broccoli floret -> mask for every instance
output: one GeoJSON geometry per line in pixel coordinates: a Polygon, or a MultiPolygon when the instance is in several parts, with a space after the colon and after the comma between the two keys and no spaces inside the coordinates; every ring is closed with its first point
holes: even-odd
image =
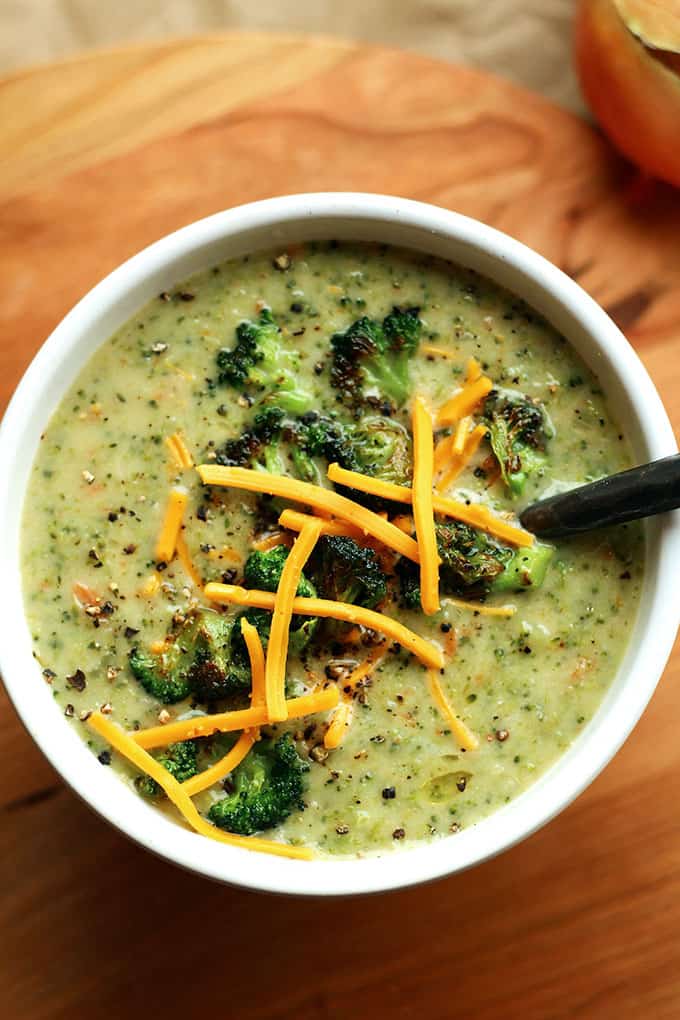
{"type": "MultiPolygon", "coordinates": [[[[516,592],[539,586],[543,583],[553,550],[550,546],[538,542],[529,548],[515,549],[496,543],[485,534],[459,522],[448,522],[435,524],[440,562],[440,590],[446,594],[473,594],[479,596],[492,592],[516,592]]],[[[395,566],[400,583],[400,594],[404,607],[413,609],[420,607],[420,588],[418,566],[402,557],[395,566]]]]}
{"type": "Polygon", "coordinates": [[[440,570],[440,585],[444,591],[454,592],[474,588],[486,589],[504,570],[506,565],[512,556],[512,550],[506,546],[499,545],[488,538],[486,534],[458,521],[435,524],[438,549],[441,561],[440,570]]]}
{"type": "Polygon", "coordinates": [[[200,613],[189,617],[176,632],[170,634],[164,651],[159,654],[152,654],[136,647],[131,650],[129,660],[131,671],[147,692],[164,704],[173,704],[193,695],[200,701],[211,701],[231,696],[248,689],[250,678],[250,670],[231,663],[231,639],[234,620],[214,613],[200,613]]]}
{"type": "MultiPolygon", "coordinates": [[[[244,583],[246,587],[272,592],[277,592],[284,565],[289,553],[288,547],[281,545],[266,551],[252,551],[244,564],[244,583]]],[[[294,654],[300,654],[311,640],[317,628],[318,618],[294,615],[291,621],[289,645],[294,654]]],[[[271,614],[261,610],[247,610],[246,617],[258,630],[263,646],[267,644],[271,623],[271,614]]],[[[302,597],[312,598],[317,596],[317,589],[303,573],[300,578],[296,594],[302,597]]],[[[240,640],[237,634],[234,639],[240,647],[240,640]]]]}
{"type": "MultiPolygon", "coordinates": [[[[192,739],[169,745],[165,750],[163,754],[158,757],[158,762],[165,767],[176,780],[181,783],[197,774],[198,770],[197,759],[197,744],[192,739]]],[[[138,777],[135,785],[138,791],[145,796],[152,797],[160,796],[162,789],[157,782],[147,775],[138,777]]]]}
{"type": "Polygon", "coordinates": [[[543,584],[550,561],[554,552],[554,548],[544,543],[535,542],[531,547],[516,549],[506,564],[503,572],[496,577],[491,586],[491,591],[519,591],[539,587],[543,584]]]}
{"type": "Polygon", "coordinates": [[[359,424],[347,426],[345,455],[347,462],[338,461],[340,466],[366,474],[384,481],[402,485],[410,485],[412,474],[412,453],[410,436],[407,430],[397,422],[383,416],[366,416],[359,424]]]}
{"type": "Polygon", "coordinates": [[[503,479],[513,495],[520,495],[529,476],[540,471],[546,462],[545,453],[548,439],[552,437],[553,430],[545,411],[539,403],[524,395],[508,391],[492,390],[484,403],[483,418],[489,429],[489,440],[494,454],[499,464],[503,479]]]}
{"type": "Polygon", "coordinates": [[[327,535],[320,538],[314,556],[314,576],[322,596],[329,599],[373,608],[385,599],[387,591],[387,579],[373,550],[362,546],[349,537],[327,535]]]}
{"type": "Polygon", "coordinates": [[[331,383],[337,390],[341,400],[356,410],[366,403],[376,407],[386,403],[392,407],[399,407],[405,403],[410,391],[409,367],[410,361],[417,349],[422,325],[417,307],[396,308],[380,323],[367,317],[357,320],[343,332],[333,335],[331,339],[332,356],[331,383]]]}
{"type": "Polygon", "coordinates": [[[285,348],[286,341],[282,335],[270,308],[263,308],[255,322],[244,320],[236,328],[236,346],[231,349],[222,349],[217,353],[218,381],[222,384],[228,384],[242,390],[259,391],[265,396],[271,396],[279,406],[292,413],[300,413],[311,405],[311,396],[300,385],[298,377],[299,357],[298,351],[285,348]]]}
{"type": "Polygon", "coordinates": [[[233,772],[234,792],[214,803],[210,809],[208,817],[216,826],[230,832],[246,835],[275,827],[285,820],[294,810],[304,808],[302,797],[304,790],[303,777],[310,767],[298,755],[294,744],[289,734],[285,734],[275,741],[261,742],[233,772]]]}
{"type": "Polygon", "coordinates": [[[272,406],[263,409],[255,415],[251,426],[236,439],[227,440],[216,452],[215,461],[224,466],[238,466],[264,469],[274,473],[284,473],[285,469],[280,450],[280,443],[285,413],[283,408],[272,406]]]}

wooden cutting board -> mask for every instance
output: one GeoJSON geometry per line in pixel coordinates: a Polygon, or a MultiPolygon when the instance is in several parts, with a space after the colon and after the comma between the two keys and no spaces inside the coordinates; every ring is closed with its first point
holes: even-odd
{"type": "MultiPolygon", "coordinates": [[[[23,1020],[128,1017],[356,1018],[400,1018],[662,1020],[680,1017],[680,739],[680,661],[676,655],[644,719],[615,761],[576,804],[526,843],[473,871],[431,886],[374,898],[330,903],[277,899],[219,887],[155,859],[110,830],[65,788],[23,731],[4,695],[0,707],[1,900],[3,1017],[23,1020]]],[[[479,217],[532,245],[571,274],[606,307],[637,347],[661,392],[676,427],[680,417],[680,196],[636,177],[586,124],[537,97],[490,76],[408,54],[324,39],[232,34],[108,52],[18,74],[0,83],[0,394],[3,406],[35,350],[69,307],[112,267],[150,241],[198,217],[246,201],[283,193],[330,189],[380,191],[426,200],[479,217]]]]}

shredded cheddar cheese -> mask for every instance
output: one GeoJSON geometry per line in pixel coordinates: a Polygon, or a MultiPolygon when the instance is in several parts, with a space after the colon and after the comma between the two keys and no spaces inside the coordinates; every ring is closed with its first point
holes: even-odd
{"type": "Polygon", "coordinates": [[[468,610],[483,615],[508,618],[513,616],[516,611],[516,606],[512,605],[494,606],[487,606],[481,603],[470,602],[458,599],[448,597],[441,601],[443,605],[449,605],[462,610],[468,610]]]}
{"type": "MultiPolygon", "coordinates": [[[[354,538],[360,541],[365,541],[365,535],[361,530],[344,521],[322,518],[320,534],[354,538]]],[[[306,523],[313,518],[309,515],[290,509],[285,509],[279,518],[279,524],[289,530],[299,532],[306,523]]]]}
{"type": "Polygon", "coordinates": [[[462,454],[465,447],[467,436],[470,431],[472,422],[471,416],[466,416],[459,421],[456,429],[451,449],[453,455],[458,456],[462,454]]]}
{"type": "MultiPolygon", "coordinates": [[[[201,716],[197,716],[133,732],[130,736],[133,741],[146,750],[193,738],[209,736],[217,732],[230,732],[249,729],[268,724],[269,717],[265,706],[261,706],[201,716]]],[[[337,687],[332,686],[297,698],[287,700],[287,718],[292,719],[314,714],[332,709],[339,703],[339,693],[337,687]]]]}
{"type": "Polygon", "coordinates": [[[482,376],[482,370],[480,364],[474,357],[469,357],[466,367],[466,382],[469,383],[475,382],[482,376]]]}
{"type": "Polygon", "coordinates": [[[444,492],[467,466],[474,455],[483,437],[488,432],[486,425],[477,425],[468,435],[465,441],[464,449],[460,455],[453,457],[448,471],[437,483],[435,487],[438,492],[444,492]]]}
{"type": "Polygon", "coordinates": [[[414,399],[412,419],[413,439],[413,513],[420,557],[421,608],[428,616],[439,611],[439,559],[434,521],[432,486],[434,466],[432,421],[424,400],[418,396],[414,399]]]}
{"type": "Polygon", "coordinates": [[[293,612],[292,608],[303,567],[317,542],[321,531],[321,521],[313,519],[304,525],[285,562],[275,596],[265,671],[265,692],[268,715],[271,722],[284,721],[287,717],[287,709],[285,696],[285,678],[288,649],[290,624],[293,612]]]}
{"type": "Polygon", "coordinates": [[[259,730],[246,730],[241,735],[236,743],[224,757],[205,770],[181,783],[181,788],[190,796],[194,796],[218,782],[235,769],[245,758],[258,738],[259,730]]]}
{"type": "Polygon", "coordinates": [[[466,415],[472,412],[493,387],[493,381],[486,376],[481,376],[473,382],[466,382],[465,386],[441,407],[438,416],[438,423],[443,426],[453,424],[466,415]]]}
{"type": "Polygon", "coordinates": [[[436,670],[428,670],[428,684],[434,701],[460,746],[470,751],[477,749],[479,745],[476,737],[456,714],[448,701],[442,687],[436,670]]]}
{"type": "Polygon", "coordinates": [[[181,531],[177,534],[176,545],[176,551],[183,568],[186,573],[197,587],[202,587],[202,580],[200,575],[192,560],[184,537],[181,531]]]}
{"type": "Polygon", "coordinates": [[[374,670],[385,655],[385,649],[384,645],[378,645],[370,655],[352,671],[350,675],[344,682],[342,686],[345,693],[349,693],[353,692],[362,680],[366,677],[374,670]]]}
{"type": "MultiPolygon", "coordinates": [[[[398,621],[381,613],[355,605],[316,598],[297,597],[293,600],[292,609],[293,614],[324,617],[360,625],[383,634],[402,645],[426,665],[440,668],[443,664],[443,654],[437,646],[411,631],[398,621]]],[[[234,604],[271,610],[274,606],[274,594],[257,590],[250,590],[237,586],[211,582],[205,586],[204,593],[207,598],[221,604],[234,604]]],[[[288,701],[289,711],[292,702],[288,701]]],[[[254,725],[250,722],[244,725],[254,725]]]]}
{"type": "Polygon", "coordinates": [[[243,616],[241,622],[241,629],[249,656],[252,680],[251,707],[263,707],[266,703],[265,678],[265,658],[260,637],[256,628],[243,616]]]}
{"type": "Polygon", "coordinates": [[[444,469],[452,455],[452,446],[455,439],[455,434],[448,435],[448,434],[438,440],[435,446],[434,455],[434,468],[437,473],[444,469]]]}
{"type": "Polygon", "coordinates": [[[155,556],[158,562],[170,563],[173,558],[188,498],[188,493],[184,489],[173,488],[170,494],[160,534],[157,543],[155,556]]]}
{"type": "Polygon", "coordinates": [[[200,465],[197,469],[204,484],[238,488],[247,491],[262,492],[292,500],[329,513],[354,525],[364,533],[372,536],[413,561],[418,562],[418,547],[416,542],[381,517],[349,499],[322,487],[283,476],[237,467],[227,467],[216,465],[200,465]]]}
{"type": "Polygon", "coordinates": [[[258,551],[264,552],[283,544],[287,544],[286,539],[288,538],[282,532],[278,531],[267,534],[251,542],[252,548],[258,551]]]}
{"type": "MultiPolygon", "coordinates": [[[[434,512],[457,519],[504,540],[511,544],[523,547],[533,545],[534,538],[532,534],[508,523],[481,504],[468,504],[435,494],[432,499],[434,512]]],[[[335,463],[328,467],[328,476],[330,480],[392,501],[413,503],[412,489],[342,468],[335,463]]]]}
{"type": "Polygon", "coordinates": [[[350,724],[353,709],[352,702],[348,700],[343,700],[335,710],[330,724],[324,736],[324,746],[328,749],[335,749],[340,746],[347,730],[350,724]]]}
{"type": "Polygon", "coordinates": [[[458,360],[458,354],[454,351],[449,350],[433,345],[425,344],[420,346],[420,351],[426,355],[431,356],[437,356],[449,360],[458,360]]]}
{"type": "Polygon", "coordinates": [[[186,470],[191,468],[195,465],[184,440],[180,433],[174,433],[173,435],[166,437],[165,442],[177,466],[182,470],[186,470]]]}
{"type": "Polygon", "coordinates": [[[314,857],[308,848],[300,848],[257,837],[246,837],[224,832],[208,822],[200,815],[187,792],[177,780],[132,737],[98,711],[88,718],[88,725],[139,770],[155,780],[191,827],[198,833],[223,843],[253,851],[265,852],[289,858],[308,860],[314,857]]]}

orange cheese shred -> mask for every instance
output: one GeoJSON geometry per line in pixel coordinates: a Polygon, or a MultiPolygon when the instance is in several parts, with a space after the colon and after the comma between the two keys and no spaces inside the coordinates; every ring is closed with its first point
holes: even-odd
{"type": "Polygon", "coordinates": [[[432,697],[439,710],[460,746],[470,751],[478,749],[479,744],[478,739],[455,713],[448,700],[441,685],[438,673],[434,670],[428,670],[428,683],[432,697]]]}
{"type": "Polygon", "coordinates": [[[448,470],[436,484],[435,489],[439,492],[444,492],[467,466],[477,450],[482,439],[488,430],[485,425],[478,425],[470,432],[465,441],[464,449],[460,455],[453,457],[448,470]]]}
{"type": "MultiPolygon", "coordinates": [[[[481,504],[468,504],[435,494],[433,498],[433,512],[446,516],[452,517],[506,541],[510,544],[525,547],[533,545],[534,537],[531,533],[508,523],[481,504]]],[[[355,488],[360,491],[397,502],[412,503],[412,489],[407,487],[341,468],[338,464],[331,464],[328,469],[328,478],[334,482],[355,488]]]]}
{"type": "Polygon", "coordinates": [[[193,459],[183,438],[179,432],[165,438],[165,442],[171,455],[178,467],[182,470],[191,469],[194,465],[193,459]]]}
{"type": "Polygon", "coordinates": [[[472,412],[493,387],[493,381],[488,376],[481,376],[474,381],[467,383],[448,401],[440,408],[438,416],[438,424],[443,426],[453,424],[466,415],[472,412]]]}
{"type": "MultiPolygon", "coordinates": [[[[365,541],[365,535],[361,530],[344,521],[322,518],[320,534],[355,538],[360,541],[365,541]]],[[[299,532],[306,523],[315,518],[301,512],[286,508],[279,517],[279,524],[289,530],[299,532]]]]}
{"type": "Polygon", "coordinates": [[[197,587],[202,587],[202,580],[200,575],[192,560],[184,537],[181,531],[177,534],[176,545],[176,551],[181,564],[185,572],[197,587]]]}
{"type": "Polygon", "coordinates": [[[278,531],[265,535],[258,539],[252,541],[251,545],[253,549],[264,552],[283,544],[287,544],[287,537],[282,532],[278,531]]]}
{"type": "Polygon", "coordinates": [[[149,754],[124,731],[109,719],[96,712],[88,718],[88,725],[133,765],[156,781],[190,826],[198,833],[223,843],[249,850],[264,852],[295,859],[310,860],[314,854],[307,848],[295,847],[256,837],[246,837],[224,832],[208,822],[200,815],[187,792],[168,770],[149,754]]]}
{"type": "Polygon", "coordinates": [[[452,446],[455,439],[455,434],[448,435],[448,434],[438,440],[435,446],[434,455],[434,468],[437,473],[444,469],[452,455],[452,446]]]}
{"type": "Polygon", "coordinates": [[[282,476],[239,467],[226,467],[218,465],[200,465],[197,469],[203,484],[237,488],[248,491],[261,492],[295,501],[329,513],[352,524],[366,534],[372,536],[413,561],[418,562],[418,547],[415,541],[378,515],[349,499],[323,487],[282,476]]]}
{"type": "Polygon", "coordinates": [[[420,557],[420,571],[421,603],[424,614],[431,615],[439,611],[439,559],[435,529],[432,490],[434,465],[432,420],[424,400],[418,396],[414,399],[412,417],[413,445],[413,473],[412,498],[414,519],[420,557]]]}
{"type": "Polygon", "coordinates": [[[285,696],[285,679],[290,627],[293,612],[292,608],[303,568],[319,538],[322,522],[314,519],[304,525],[285,562],[275,596],[265,671],[265,692],[268,715],[271,722],[284,721],[287,717],[287,709],[285,696]]]}
{"type": "MultiPolygon", "coordinates": [[[[358,624],[382,634],[406,648],[426,665],[438,668],[443,666],[443,655],[440,648],[411,631],[398,621],[381,613],[360,606],[317,598],[297,597],[293,600],[292,609],[294,614],[313,616],[335,619],[352,624],[358,624]]],[[[272,610],[274,605],[274,594],[233,585],[210,582],[203,588],[206,598],[221,604],[234,604],[272,610]]],[[[292,702],[288,701],[289,711],[292,702]]]]}
{"type": "Polygon", "coordinates": [[[482,370],[480,364],[474,357],[469,357],[466,367],[466,382],[469,383],[475,382],[482,376],[482,370]]]}
{"type": "MultiPolygon", "coordinates": [[[[135,743],[148,750],[184,740],[208,736],[218,732],[232,732],[265,725],[270,721],[265,705],[209,715],[197,716],[133,732],[129,735],[135,743]]],[[[316,692],[287,700],[287,716],[290,720],[330,710],[338,704],[339,694],[337,687],[331,686],[316,692]]]]}
{"type": "Polygon", "coordinates": [[[472,420],[471,416],[466,416],[459,421],[456,429],[451,449],[453,455],[458,456],[462,454],[466,444],[466,440],[471,428],[472,420]]]}
{"type": "Polygon", "coordinates": [[[435,345],[424,344],[420,346],[420,352],[428,356],[435,357],[440,357],[447,360],[458,360],[459,355],[454,351],[439,347],[435,345]]]}
{"type": "Polygon", "coordinates": [[[205,770],[181,783],[181,788],[190,796],[194,796],[218,782],[234,770],[245,758],[258,738],[259,730],[245,730],[236,743],[224,757],[205,770]]]}
{"type": "Polygon", "coordinates": [[[251,707],[263,707],[266,703],[265,680],[265,658],[260,637],[256,627],[249,622],[246,618],[242,616],[241,623],[241,629],[249,656],[252,680],[251,707]]]}
{"type": "Polygon", "coordinates": [[[470,611],[483,615],[507,618],[512,617],[517,611],[515,605],[490,606],[480,603],[470,602],[458,599],[446,597],[441,603],[446,606],[451,606],[458,609],[470,611]]]}
{"type": "Polygon", "coordinates": [[[158,562],[170,563],[173,558],[184,514],[188,500],[188,495],[185,490],[174,487],[171,491],[156,548],[155,555],[158,562]]]}
{"type": "Polygon", "coordinates": [[[353,710],[353,706],[351,700],[344,700],[336,708],[329,726],[324,736],[324,746],[328,749],[335,749],[340,746],[350,724],[353,710]]]}

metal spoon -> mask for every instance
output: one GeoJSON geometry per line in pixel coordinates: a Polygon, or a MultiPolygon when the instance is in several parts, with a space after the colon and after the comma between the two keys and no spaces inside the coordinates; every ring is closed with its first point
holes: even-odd
{"type": "Polygon", "coordinates": [[[676,454],[602,479],[532,504],[522,511],[519,518],[523,527],[539,536],[549,538],[562,538],[603,527],[658,514],[680,507],[680,454],[676,454]]]}

